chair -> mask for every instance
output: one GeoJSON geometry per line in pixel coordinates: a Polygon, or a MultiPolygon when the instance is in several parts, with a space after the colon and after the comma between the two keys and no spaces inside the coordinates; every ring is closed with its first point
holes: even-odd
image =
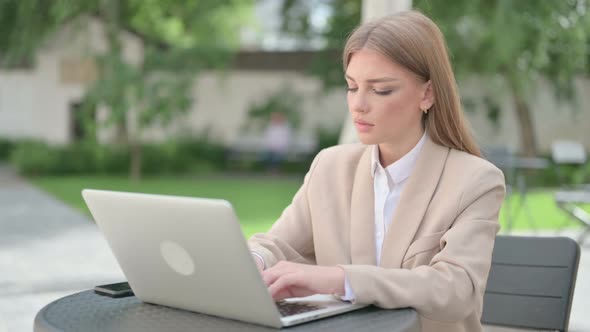
{"type": "Polygon", "coordinates": [[[536,230],[536,226],[533,217],[531,209],[527,202],[528,187],[526,182],[526,171],[534,169],[542,169],[546,168],[548,164],[547,160],[540,158],[526,158],[518,156],[513,148],[506,146],[487,146],[482,149],[484,156],[504,173],[506,181],[506,199],[504,202],[503,212],[506,223],[504,230],[509,234],[512,230],[514,220],[518,219],[519,213],[524,211],[526,219],[531,229],[536,230]],[[518,193],[519,199],[514,209],[511,205],[511,197],[513,192],[518,193]]]}
{"type": "Polygon", "coordinates": [[[568,216],[581,223],[585,227],[578,239],[578,243],[582,244],[589,233],[590,235],[590,214],[580,207],[583,204],[590,204],[590,186],[588,184],[576,187],[569,185],[563,170],[563,166],[573,166],[581,168],[585,166],[587,159],[587,155],[584,147],[580,142],[563,140],[559,140],[552,143],[552,158],[556,166],[556,171],[562,188],[554,194],[554,199],[558,207],[568,214],[568,216]]]}
{"type": "Polygon", "coordinates": [[[485,158],[502,170],[510,174],[513,170],[515,166],[514,160],[516,156],[516,152],[514,148],[508,146],[500,145],[491,145],[482,147],[482,151],[485,158]]]}
{"type": "Polygon", "coordinates": [[[488,146],[484,146],[482,149],[483,154],[486,159],[500,169],[501,169],[505,176],[506,184],[506,198],[503,211],[504,217],[508,226],[507,232],[510,233],[512,226],[512,209],[509,198],[512,194],[513,190],[514,179],[516,172],[515,162],[516,154],[513,148],[501,145],[492,145],[488,146]]]}
{"type": "MultiPolygon", "coordinates": [[[[576,278],[580,255],[580,247],[574,240],[564,237],[531,237],[497,236],[495,247],[493,252],[492,263],[484,299],[482,323],[497,326],[503,326],[533,329],[567,331],[576,278]]],[[[484,331],[494,330],[494,326],[485,326],[484,331]]]]}

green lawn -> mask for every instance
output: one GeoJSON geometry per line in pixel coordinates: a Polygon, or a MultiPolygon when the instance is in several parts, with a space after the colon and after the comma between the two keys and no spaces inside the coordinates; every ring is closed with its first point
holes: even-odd
{"type": "MultiPolygon", "coordinates": [[[[508,208],[510,209],[512,217],[512,229],[523,230],[532,228],[531,223],[538,229],[546,229],[551,230],[566,227],[579,227],[580,224],[571,218],[560,209],[556,205],[553,198],[554,190],[548,189],[534,190],[527,194],[525,205],[521,205],[520,195],[514,194],[509,197],[509,200],[505,201],[500,214],[500,221],[503,230],[506,230],[508,208]],[[528,219],[529,210],[531,218],[528,219]]],[[[586,211],[590,212],[590,205],[582,206],[586,211]]]]}
{"type": "MultiPolygon", "coordinates": [[[[261,178],[252,179],[231,177],[225,178],[218,176],[214,179],[166,177],[145,179],[138,183],[130,182],[126,177],[68,176],[66,177],[47,177],[32,179],[32,182],[44,190],[84,213],[89,215],[80,193],[83,188],[90,188],[189,196],[223,198],[231,202],[235,208],[246,236],[259,232],[267,230],[289,203],[303,179],[261,178]]],[[[544,229],[555,229],[563,225],[568,217],[555,206],[550,189],[530,193],[527,199],[536,227],[544,229]]],[[[526,229],[530,227],[523,208],[513,221],[513,229],[526,229]]],[[[517,208],[520,198],[516,195],[510,198],[510,205],[513,209],[517,208]]],[[[504,229],[506,213],[504,209],[501,214],[501,221],[504,229]]],[[[576,223],[570,221],[567,226],[576,226],[576,223]]],[[[590,206],[585,208],[590,212],[590,206]]]]}
{"type": "Polygon", "coordinates": [[[302,179],[242,179],[236,178],[226,179],[219,177],[213,179],[166,177],[145,179],[137,183],[132,182],[124,177],[73,176],[65,177],[43,177],[30,180],[37,186],[73,207],[88,215],[90,215],[81,196],[81,190],[85,188],[102,189],[148,193],[215,198],[224,198],[232,203],[240,220],[245,235],[249,236],[257,232],[266,231],[270,226],[280,215],[282,211],[289,203],[302,182],[302,179]]]}

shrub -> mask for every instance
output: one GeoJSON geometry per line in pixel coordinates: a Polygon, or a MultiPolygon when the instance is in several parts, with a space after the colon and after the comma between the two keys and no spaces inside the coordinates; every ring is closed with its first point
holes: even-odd
{"type": "Polygon", "coordinates": [[[32,175],[53,174],[58,168],[59,162],[59,155],[55,148],[50,147],[46,143],[30,140],[17,143],[11,154],[10,159],[13,165],[22,173],[28,175],[32,175]]]}
{"type": "Polygon", "coordinates": [[[59,156],[57,165],[55,172],[59,174],[89,174],[101,172],[102,168],[101,160],[98,159],[104,154],[101,146],[93,142],[82,142],[56,148],[56,152],[59,156]]]}
{"type": "MultiPolygon", "coordinates": [[[[28,176],[47,175],[84,174],[111,174],[124,175],[129,173],[130,159],[130,147],[125,145],[105,145],[90,141],[79,142],[64,146],[53,146],[37,141],[24,141],[16,144],[11,154],[11,161],[18,171],[28,176]]],[[[169,141],[162,143],[150,143],[142,145],[142,171],[144,175],[178,174],[195,173],[208,173],[219,171],[236,170],[247,172],[263,172],[267,170],[262,160],[239,160],[228,162],[226,156],[226,149],[223,145],[211,142],[204,138],[186,138],[178,141],[169,141]]],[[[281,166],[281,171],[288,173],[306,173],[315,153],[297,160],[286,160],[281,166]]]]}
{"type": "Polygon", "coordinates": [[[11,153],[14,148],[15,145],[13,141],[5,139],[0,139],[0,161],[4,161],[9,159],[11,153]]]}
{"type": "Polygon", "coordinates": [[[316,133],[318,140],[318,152],[321,150],[331,146],[337,145],[339,143],[341,128],[334,129],[324,128],[318,128],[316,133]]]}

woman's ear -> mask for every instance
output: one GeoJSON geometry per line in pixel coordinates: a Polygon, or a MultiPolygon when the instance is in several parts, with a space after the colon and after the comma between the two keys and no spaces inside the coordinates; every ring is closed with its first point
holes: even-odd
{"type": "Polygon", "coordinates": [[[430,80],[425,83],[425,87],[423,91],[422,99],[420,102],[420,108],[424,110],[424,109],[427,110],[431,108],[434,103],[434,93],[431,80],[430,80]]]}

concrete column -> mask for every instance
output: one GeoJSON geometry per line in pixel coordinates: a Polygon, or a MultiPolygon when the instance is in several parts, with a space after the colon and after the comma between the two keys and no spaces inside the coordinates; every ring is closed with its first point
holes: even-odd
{"type": "Polygon", "coordinates": [[[362,7],[362,22],[366,22],[379,17],[395,13],[397,12],[411,9],[412,5],[412,0],[363,0],[362,7]]]}
{"type": "MultiPolygon", "coordinates": [[[[401,11],[412,9],[412,0],[362,0],[362,22],[366,22],[379,17],[395,13],[401,11]]],[[[358,142],[358,138],[351,120],[349,116],[347,116],[340,135],[339,144],[358,142]]]]}

